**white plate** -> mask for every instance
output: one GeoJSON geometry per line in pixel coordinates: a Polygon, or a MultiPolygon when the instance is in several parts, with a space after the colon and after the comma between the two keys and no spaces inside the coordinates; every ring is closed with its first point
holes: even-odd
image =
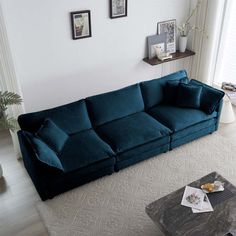
{"type": "Polygon", "coordinates": [[[213,190],[212,192],[208,192],[207,190],[203,189],[203,185],[201,185],[201,188],[204,193],[211,193],[224,191],[224,184],[220,182],[219,181],[215,181],[214,184],[217,183],[218,186],[219,184],[220,183],[220,186],[218,188],[213,190]]]}

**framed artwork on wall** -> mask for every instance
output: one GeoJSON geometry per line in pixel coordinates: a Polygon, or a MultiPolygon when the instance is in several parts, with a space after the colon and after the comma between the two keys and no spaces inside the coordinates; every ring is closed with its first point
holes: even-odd
{"type": "Polygon", "coordinates": [[[176,21],[175,19],[173,20],[165,21],[157,23],[157,33],[159,34],[166,33],[167,36],[166,41],[166,51],[170,53],[175,53],[176,51],[176,21]]]}
{"type": "Polygon", "coordinates": [[[71,17],[72,33],[72,37],[74,40],[91,37],[92,36],[91,29],[91,22],[90,11],[88,10],[84,10],[86,11],[81,11],[71,12],[71,17]]]}
{"type": "Polygon", "coordinates": [[[113,18],[118,18],[127,16],[127,1],[129,0],[110,0],[110,18],[115,19],[113,18]]]}

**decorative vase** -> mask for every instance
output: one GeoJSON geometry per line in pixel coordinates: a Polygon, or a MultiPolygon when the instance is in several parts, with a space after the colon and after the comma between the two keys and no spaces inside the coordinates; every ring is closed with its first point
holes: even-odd
{"type": "Polygon", "coordinates": [[[0,179],[2,177],[3,173],[2,167],[0,163],[0,179]]]}
{"type": "Polygon", "coordinates": [[[188,37],[186,36],[180,36],[179,39],[179,51],[181,52],[185,52],[187,44],[187,41],[188,37]]]}

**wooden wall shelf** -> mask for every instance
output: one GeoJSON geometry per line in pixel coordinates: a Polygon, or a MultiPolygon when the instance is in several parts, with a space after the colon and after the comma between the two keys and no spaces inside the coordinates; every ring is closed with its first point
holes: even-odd
{"type": "Polygon", "coordinates": [[[149,64],[153,66],[156,65],[162,64],[168,62],[176,60],[181,59],[195,55],[195,52],[188,50],[186,50],[186,51],[182,53],[178,51],[177,52],[172,54],[174,56],[170,59],[169,59],[162,61],[156,58],[151,59],[145,58],[142,60],[149,64]]]}

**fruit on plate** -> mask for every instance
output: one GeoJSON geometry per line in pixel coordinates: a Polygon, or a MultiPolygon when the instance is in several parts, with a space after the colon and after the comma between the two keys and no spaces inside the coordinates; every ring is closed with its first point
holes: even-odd
{"type": "Polygon", "coordinates": [[[202,189],[208,192],[209,192],[209,193],[214,191],[215,187],[214,183],[205,183],[207,184],[203,184],[201,187],[202,189]]]}

